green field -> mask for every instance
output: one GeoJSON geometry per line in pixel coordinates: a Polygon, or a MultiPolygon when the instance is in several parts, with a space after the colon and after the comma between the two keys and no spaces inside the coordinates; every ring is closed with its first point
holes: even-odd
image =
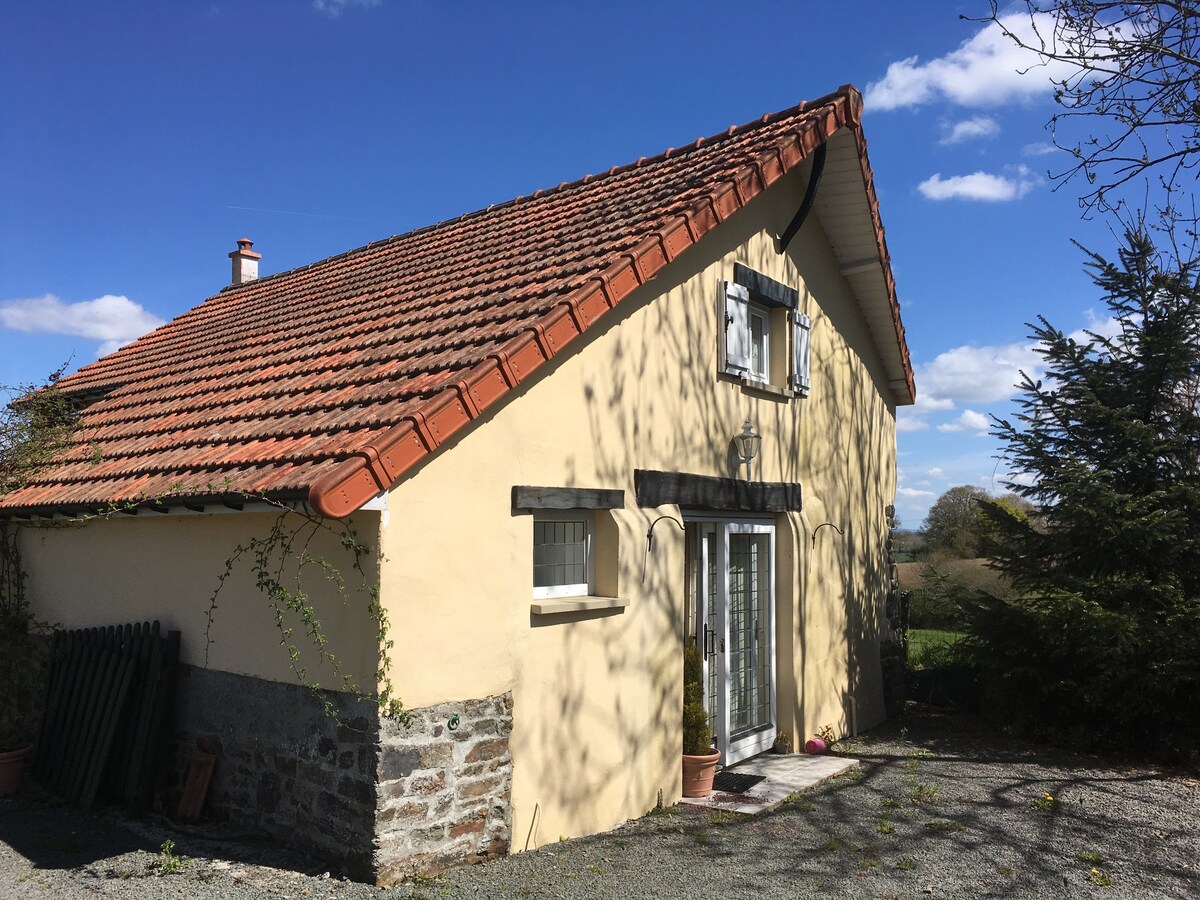
{"type": "Polygon", "coordinates": [[[909,629],[908,634],[908,662],[910,667],[923,667],[937,664],[939,656],[944,658],[944,651],[966,636],[961,632],[932,629],[909,629]]]}

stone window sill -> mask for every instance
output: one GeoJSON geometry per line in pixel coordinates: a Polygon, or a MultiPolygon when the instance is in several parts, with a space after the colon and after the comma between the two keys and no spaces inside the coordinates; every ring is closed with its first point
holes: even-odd
{"type": "Polygon", "coordinates": [[[535,615],[548,615],[555,614],[589,612],[613,609],[622,609],[628,606],[628,598],[623,598],[588,596],[580,596],[537,600],[531,604],[531,613],[535,615]]]}
{"type": "Polygon", "coordinates": [[[783,388],[764,382],[739,376],[736,380],[745,390],[762,394],[779,399],[792,399],[796,397],[796,393],[789,388],[783,388]]]}

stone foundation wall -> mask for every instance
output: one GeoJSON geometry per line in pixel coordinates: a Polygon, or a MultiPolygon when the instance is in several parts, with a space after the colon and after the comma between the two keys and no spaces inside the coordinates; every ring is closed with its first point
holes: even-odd
{"type": "Polygon", "coordinates": [[[412,875],[433,873],[506,854],[510,846],[512,763],[508,748],[512,724],[512,694],[444,704],[412,711],[407,722],[379,719],[373,704],[330,693],[339,717],[326,716],[318,699],[309,688],[182,665],[177,678],[173,758],[163,800],[168,814],[176,809],[189,764],[198,745],[218,755],[202,817],[265,833],[344,869],[354,878],[390,885],[412,875]]]}
{"type": "Polygon", "coordinates": [[[378,715],[374,706],[343,694],[329,693],[338,710],[337,719],[325,715],[318,698],[309,688],[183,665],[179,667],[174,727],[174,758],[165,797],[167,813],[174,814],[196,743],[218,754],[203,814],[206,819],[226,822],[266,833],[335,865],[342,865],[351,876],[365,881],[374,877],[372,853],[375,828],[378,715]]]}
{"type": "Polygon", "coordinates": [[[378,770],[377,847],[375,857],[376,880],[379,885],[390,885],[414,874],[432,874],[463,863],[478,862],[508,853],[511,840],[511,804],[512,762],[508,747],[512,726],[512,696],[508,693],[483,699],[448,703],[413,711],[408,725],[389,720],[382,723],[378,770]]]}

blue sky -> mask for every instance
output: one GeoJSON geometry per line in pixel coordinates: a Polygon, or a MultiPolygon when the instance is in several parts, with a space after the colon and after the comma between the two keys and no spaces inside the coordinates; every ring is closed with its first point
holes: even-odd
{"type": "Polygon", "coordinates": [[[999,35],[958,17],[986,12],[985,1],[909,3],[881,0],[773,3],[639,2],[406,2],[402,0],[245,0],[239,3],[8,3],[0,7],[0,384],[39,381],[66,359],[76,367],[195,305],[227,284],[234,241],[248,235],[263,254],[261,274],[280,271],[676,146],[853,83],[867,94],[865,127],[921,400],[899,414],[899,512],[905,526],[916,527],[942,490],[971,483],[997,492],[1007,471],[986,431],[986,415],[1009,411],[1018,370],[1037,368],[1025,324],[1041,313],[1065,331],[1102,326],[1102,308],[1071,239],[1106,253],[1114,246],[1106,223],[1081,221],[1074,184],[1054,193],[1045,172],[1063,166],[1043,127],[1054,108],[1045,69],[1030,70],[999,35]]]}

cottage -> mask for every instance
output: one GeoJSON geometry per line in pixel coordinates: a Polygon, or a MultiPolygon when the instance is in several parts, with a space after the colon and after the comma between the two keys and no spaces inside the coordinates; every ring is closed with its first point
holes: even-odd
{"type": "Polygon", "coordinates": [[[916,397],[862,126],[860,94],[846,86],[835,93],[646,159],[279,274],[257,277],[259,257],[248,240],[232,253],[234,284],[168,324],[60,381],[81,410],[73,447],[28,484],[0,499],[0,515],[19,522],[29,595],[39,617],[71,627],[151,619],[182,633],[177,772],[198,737],[220,748],[208,810],[343,859],[378,882],[606,829],[679,797],[682,644],[695,639],[705,651],[709,712],[726,765],[770,749],[781,734],[798,744],[827,723],[841,733],[885,718],[881,643],[889,638],[889,515],[895,487],[895,409],[916,397]],[[258,582],[249,543],[269,536],[285,506],[283,533],[300,535],[279,578],[291,590],[298,556],[310,560],[299,581],[338,669],[306,640],[304,613],[275,607],[258,582]],[[412,719],[387,718],[343,691],[342,674],[369,691],[379,686],[381,660],[412,719]],[[326,718],[310,684],[329,687],[341,717],[326,718]],[[343,533],[369,548],[357,570],[343,533]],[[369,609],[376,589],[387,635],[369,609]]]}

